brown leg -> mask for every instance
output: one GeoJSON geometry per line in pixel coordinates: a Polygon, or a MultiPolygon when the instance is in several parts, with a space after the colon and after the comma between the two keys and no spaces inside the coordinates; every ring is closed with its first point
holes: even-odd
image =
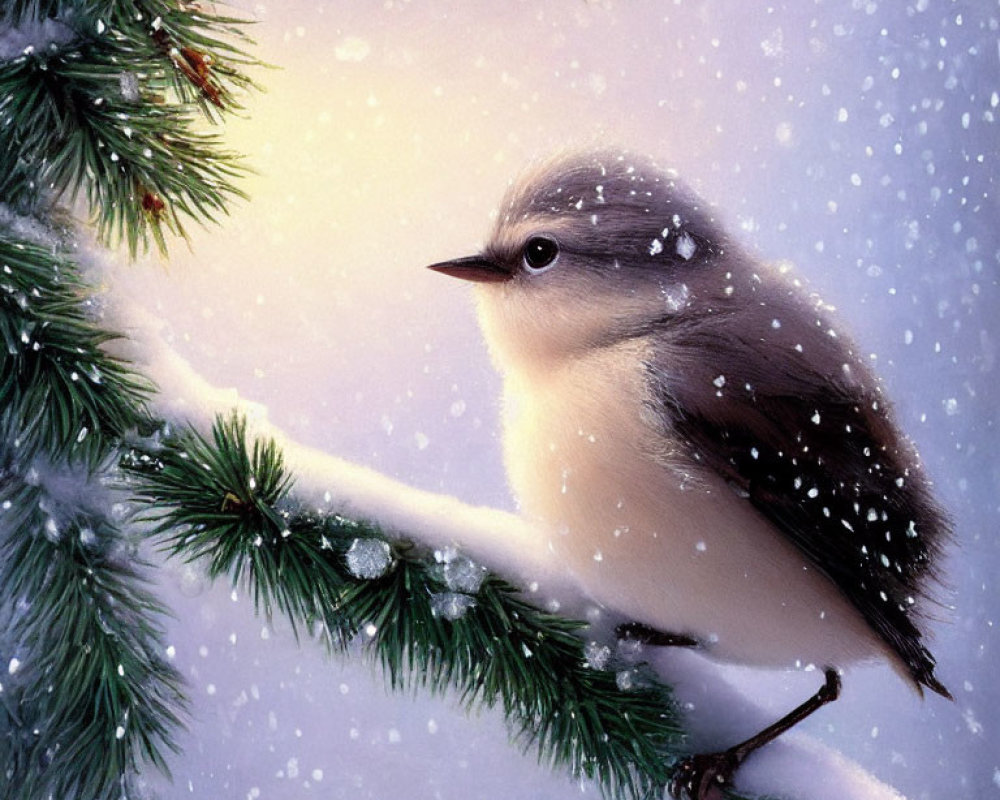
{"type": "Polygon", "coordinates": [[[836,671],[828,668],[825,672],[826,682],[817,693],[781,719],[745,741],[722,752],[696,755],[685,759],[675,771],[670,787],[670,795],[677,800],[685,795],[693,800],[709,800],[709,793],[713,788],[719,790],[730,782],[732,776],[748,755],[776,738],[803,720],[824,705],[836,699],[840,694],[841,682],[836,671]]]}
{"type": "Polygon", "coordinates": [[[620,625],[616,628],[616,637],[621,640],[631,640],[654,646],[691,647],[697,647],[700,643],[695,639],[687,635],[663,632],[640,623],[628,623],[620,625]]]}

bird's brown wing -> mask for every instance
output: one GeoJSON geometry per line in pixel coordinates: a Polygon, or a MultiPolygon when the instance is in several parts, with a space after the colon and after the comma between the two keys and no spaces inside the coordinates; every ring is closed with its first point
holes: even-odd
{"type": "Polygon", "coordinates": [[[874,377],[842,341],[814,321],[814,308],[785,307],[782,328],[772,327],[770,313],[759,320],[734,320],[721,304],[711,316],[673,327],[650,366],[654,393],[672,437],[681,440],[694,462],[722,474],[834,583],[905,663],[916,685],[950,696],[934,675],[935,660],[922,641],[921,613],[929,601],[927,587],[934,580],[933,561],[949,531],[947,521],[933,501],[913,448],[897,431],[874,377]],[[734,330],[753,337],[741,339],[734,330]]]}

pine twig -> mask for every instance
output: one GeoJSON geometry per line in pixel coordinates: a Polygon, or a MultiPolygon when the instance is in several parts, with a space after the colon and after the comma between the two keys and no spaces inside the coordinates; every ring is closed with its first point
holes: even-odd
{"type": "Polygon", "coordinates": [[[500,705],[521,746],[535,749],[541,760],[593,780],[612,798],[654,797],[660,792],[684,746],[668,690],[646,674],[628,690],[619,689],[620,674],[588,662],[579,634],[585,623],[563,619],[534,608],[509,583],[453,553],[428,554],[364,522],[297,509],[290,495],[291,483],[274,442],[247,443],[244,423],[235,416],[215,421],[211,441],[190,430],[170,435],[165,446],[153,452],[134,451],[123,464],[137,479],[137,494],[155,531],[174,555],[206,561],[211,577],[225,576],[248,585],[260,612],[286,616],[295,631],[319,629],[334,652],[359,635],[382,668],[391,688],[424,687],[436,691],[455,689],[466,707],[500,705]]]}
{"type": "Polygon", "coordinates": [[[0,663],[7,665],[0,698],[0,781],[6,798],[79,797],[118,800],[131,776],[147,761],[166,771],[164,750],[176,750],[173,738],[183,704],[178,673],[163,660],[157,619],[164,611],[144,586],[142,568],[111,514],[111,494],[101,485],[102,467],[130,431],[146,419],[144,404],[151,385],[103,348],[116,335],[100,327],[75,262],[65,255],[57,239],[44,248],[0,228],[0,663]]]}
{"type": "MultiPolygon", "coordinates": [[[[161,53],[174,68],[165,72],[164,76],[174,94],[185,104],[197,104],[206,117],[221,122],[221,112],[241,110],[240,96],[251,89],[261,90],[243,70],[264,65],[242,48],[254,44],[246,33],[247,21],[239,18],[206,13],[204,8],[193,9],[189,3],[172,2],[168,0],[135,0],[135,5],[150,23],[149,34],[161,53]]],[[[127,29],[130,17],[126,14],[115,17],[116,28],[127,29]]]]}
{"type": "MultiPolygon", "coordinates": [[[[258,63],[233,43],[247,41],[239,20],[191,10],[179,0],[123,0],[85,4],[68,17],[76,36],[71,41],[28,51],[0,65],[0,169],[0,202],[15,202],[22,211],[34,211],[42,201],[84,194],[101,240],[112,246],[125,241],[132,256],[152,242],[165,252],[164,228],[184,238],[183,218],[203,223],[216,221],[233,197],[246,198],[235,182],[247,172],[239,155],[223,150],[220,136],[196,130],[198,118],[220,121],[223,114],[240,110],[239,95],[254,85],[243,69],[258,63]]],[[[35,14],[66,12],[56,0],[26,2],[17,3],[25,21],[35,14]]]]}
{"type": "Polygon", "coordinates": [[[26,463],[40,453],[52,461],[67,458],[94,466],[107,457],[124,433],[145,418],[144,405],[152,385],[130,369],[125,362],[108,354],[103,347],[118,336],[97,326],[75,263],[56,249],[46,248],[19,238],[0,227],[0,429],[15,445],[26,463]]]}
{"type": "Polygon", "coordinates": [[[114,521],[93,503],[93,496],[106,494],[101,488],[77,489],[79,496],[61,497],[66,486],[76,485],[80,478],[33,467],[22,475],[9,461],[0,474],[0,656],[6,668],[0,700],[0,783],[7,787],[4,798],[84,797],[96,800],[118,800],[145,761],[167,772],[164,750],[178,750],[173,738],[184,704],[179,673],[162,658],[161,632],[155,620],[165,612],[145,587],[139,564],[114,521]]]}

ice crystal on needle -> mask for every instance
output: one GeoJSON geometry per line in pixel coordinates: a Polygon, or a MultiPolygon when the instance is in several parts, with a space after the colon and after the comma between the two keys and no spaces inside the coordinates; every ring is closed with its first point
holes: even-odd
{"type": "Polygon", "coordinates": [[[363,579],[375,579],[385,574],[392,562],[391,552],[388,543],[379,539],[369,538],[356,538],[352,542],[346,554],[346,561],[348,570],[353,576],[363,579]]]}

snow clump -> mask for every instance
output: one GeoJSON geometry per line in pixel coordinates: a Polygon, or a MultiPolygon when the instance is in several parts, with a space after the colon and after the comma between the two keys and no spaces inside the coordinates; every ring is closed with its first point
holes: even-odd
{"type": "Polygon", "coordinates": [[[379,539],[367,538],[356,538],[352,542],[346,554],[346,562],[348,570],[354,577],[365,579],[375,579],[385,574],[392,562],[391,551],[388,543],[379,539]]]}

